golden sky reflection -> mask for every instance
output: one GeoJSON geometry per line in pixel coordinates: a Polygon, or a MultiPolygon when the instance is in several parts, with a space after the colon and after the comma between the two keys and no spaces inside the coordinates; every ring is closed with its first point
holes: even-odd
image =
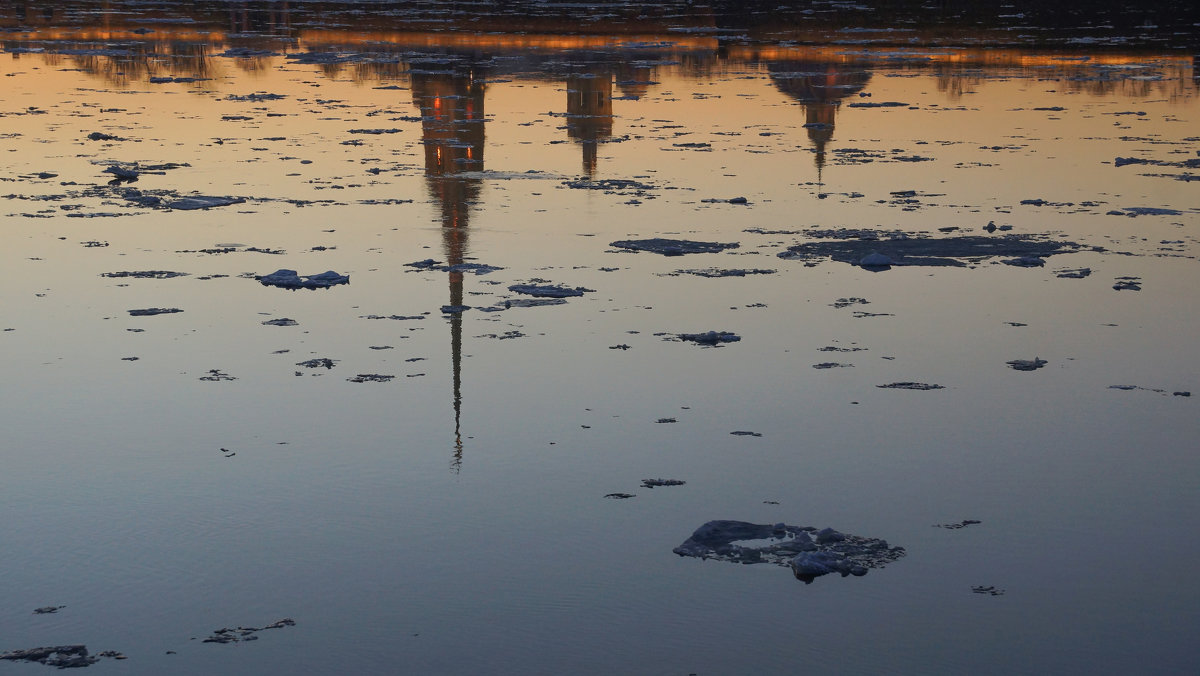
{"type": "MultiPolygon", "coordinates": [[[[743,242],[746,266],[775,268],[831,291],[833,281],[886,301],[956,295],[966,281],[932,289],[921,275],[896,274],[884,292],[843,268],[802,269],[774,258],[796,235],[746,235],[745,228],[872,227],[927,232],[953,227],[975,230],[991,220],[1021,232],[1065,232],[1111,248],[1146,251],[1154,241],[1180,238],[1180,218],[1133,219],[1103,215],[1110,209],[1143,206],[1195,209],[1189,183],[1145,175],[1157,167],[1113,167],[1118,155],[1170,162],[1194,154],[1195,86],[1191,60],[1170,55],[1037,53],[1017,50],[872,50],[827,47],[731,48],[716,51],[703,39],[662,42],[645,35],[600,56],[585,50],[626,39],[481,36],[470,57],[455,54],[471,36],[303,33],[293,53],[362,48],[405,57],[321,64],[272,55],[228,58],[221,43],[199,50],[148,49],[135,57],[18,52],[0,60],[6,88],[0,101],[11,193],[30,196],[72,193],[103,182],[105,162],[189,164],[143,177],[131,188],[245,196],[248,203],[205,212],[161,212],[132,208],[117,199],[82,196],[49,202],[5,199],[5,254],[21,270],[55,269],[58,283],[78,286],[64,323],[79,304],[116,318],[129,306],[165,303],[150,288],[218,323],[227,305],[207,287],[164,282],[121,290],[93,284],[96,274],[113,269],[176,267],[196,275],[229,274],[211,285],[237,285],[236,275],[289,267],[346,270],[359,283],[337,293],[355,307],[322,303],[319,317],[291,296],[241,313],[305,314],[308,323],[331,330],[366,313],[409,314],[446,304],[491,303],[504,294],[481,279],[458,274],[400,302],[389,280],[411,259],[478,260],[531,274],[549,261],[576,261],[588,269],[564,273],[566,283],[601,287],[615,299],[644,298],[660,324],[686,324],[712,302],[736,308],[749,287],[769,305],[788,305],[791,285],[756,280],[693,298],[666,281],[651,295],[644,274],[600,274],[596,267],[633,265],[632,259],[601,253],[613,238],[670,235],[743,242]],[[563,188],[565,179],[634,179],[655,186],[645,195],[563,188]],[[287,250],[286,257],[174,254],[224,243],[287,250]],[[98,129],[126,140],[93,143],[83,138],[98,129]],[[1033,207],[1020,202],[1037,198],[1084,207],[1033,207]],[[127,213],[127,218],[70,218],[69,213],[127,213]],[[917,190],[917,206],[909,208],[892,192],[917,190]],[[59,173],[52,181],[22,179],[41,170],[59,173]],[[99,251],[78,246],[91,238],[111,243],[99,251]],[[750,208],[712,202],[746,196],[750,208]],[[433,45],[440,51],[414,55],[408,51],[433,45]]],[[[45,278],[34,276],[16,286],[10,308],[44,308],[45,278]]],[[[1151,308],[1189,304],[1191,286],[1159,279],[1151,308]]],[[[462,350],[487,351],[458,320],[450,320],[456,391],[462,350]]],[[[655,276],[678,269],[678,261],[641,258],[635,264],[655,276]]],[[[221,336],[222,353],[234,354],[239,337],[221,336]]],[[[769,321],[743,313],[729,315],[729,323],[769,321]]],[[[908,359],[936,368],[918,349],[908,359]]],[[[1075,320],[1099,320],[1091,306],[1075,320]]]]}

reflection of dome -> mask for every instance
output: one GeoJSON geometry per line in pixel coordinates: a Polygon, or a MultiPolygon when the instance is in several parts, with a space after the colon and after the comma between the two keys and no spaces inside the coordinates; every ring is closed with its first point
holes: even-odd
{"type": "Polygon", "coordinates": [[[802,103],[835,103],[862,90],[870,79],[871,72],[858,68],[849,68],[843,64],[828,62],[790,61],[769,62],[768,69],[771,80],[780,91],[802,103]]]}
{"type": "Polygon", "coordinates": [[[781,61],[768,63],[768,72],[773,83],[780,91],[804,105],[806,116],[805,126],[816,153],[816,163],[819,169],[824,166],[826,145],[833,137],[837,109],[843,99],[861,91],[870,79],[870,71],[831,62],[789,61],[781,61]]]}

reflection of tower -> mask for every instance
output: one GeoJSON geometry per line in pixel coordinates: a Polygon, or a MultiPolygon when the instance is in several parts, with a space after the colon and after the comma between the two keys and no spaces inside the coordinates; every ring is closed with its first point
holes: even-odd
{"type": "MultiPolygon", "coordinates": [[[[427,189],[440,208],[444,251],[449,266],[462,264],[466,253],[470,207],[480,194],[481,179],[476,176],[462,176],[463,173],[483,170],[484,132],[484,84],[473,71],[459,73],[434,74],[416,73],[412,75],[413,98],[422,115],[422,140],[424,144],[427,189]]],[[[455,418],[455,447],[452,467],[457,473],[462,463],[461,408],[462,315],[450,312],[453,403],[455,418]]],[[[453,270],[449,272],[450,306],[463,305],[463,272],[453,270]]]]}
{"type": "Polygon", "coordinates": [[[646,96],[653,81],[653,69],[649,66],[642,64],[622,63],[617,64],[617,85],[620,89],[622,96],[637,99],[646,96]]]}
{"type": "Polygon", "coordinates": [[[590,177],[594,175],[597,167],[598,141],[612,136],[613,118],[612,96],[613,78],[611,71],[604,69],[591,72],[567,75],[567,129],[569,137],[580,142],[583,150],[583,170],[590,177]]]}
{"type": "Polygon", "coordinates": [[[871,73],[863,69],[848,67],[842,63],[828,62],[781,61],[768,64],[770,76],[777,88],[804,105],[806,118],[805,127],[816,154],[815,161],[819,173],[824,166],[826,159],[826,146],[833,137],[836,114],[843,99],[862,90],[870,79],[871,73]]]}

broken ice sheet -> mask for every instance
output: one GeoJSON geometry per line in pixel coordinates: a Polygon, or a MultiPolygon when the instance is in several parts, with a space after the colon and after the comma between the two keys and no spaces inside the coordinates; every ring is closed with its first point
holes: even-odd
{"type": "Polygon", "coordinates": [[[681,556],[749,564],[765,562],[790,567],[797,579],[809,584],[818,577],[835,572],[843,576],[863,576],[872,568],[882,568],[906,555],[905,548],[891,546],[884,540],[842,533],[831,528],[820,529],[810,526],[791,526],[783,523],[759,524],[730,520],[713,520],[701,526],[686,540],[672,551],[681,556]]]}

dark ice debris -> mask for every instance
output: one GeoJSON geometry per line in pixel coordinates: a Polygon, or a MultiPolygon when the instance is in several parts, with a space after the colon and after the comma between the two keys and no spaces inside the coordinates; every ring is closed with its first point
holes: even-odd
{"type": "Polygon", "coordinates": [[[972,592],[978,594],[983,594],[993,596],[1003,595],[1006,591],[1003,589],[999,589],[991,585],[987,586],[972,586],[972,592]]]}
{"type": "Polygon", "coordinates": [[[881,385],[877,385],[878,388],[895,389],[920,390],[931,390],[944,389],[944,386],[936,384],[930,384],[917,382],[905,381],[903,382],[897,382],[881,385]]]}
{"type": "Polygon", "coordinates": [[[278,318],[276,319],[262,321],[262,325],[277,326],[298,326],[298,321],[288,318],[278,318]]]}
{"type": "Polygon", "coordinates": [[[460,314],[471,309],[471,306],[461,305],[445,305],[440,307],[440,311],[444,314],[451,315],[456,314],[460,314]]]}
{"type": "Polygon", "coordinates": [[[1001,262],[1007,265],[1018,267],[1041,267],[1045,265],[1045,260],[1038,256],[1022,256],[1017,258],[1001,260],[1001,262]]]}
{"type": "Polygon", "coordinates": [[[199,81],[204,81],[212,78],[185,76],[152,76],[148,78],[149,82],[154,84],[173,83],[193,83],[199,81]]]}
{"type": "Polygon", "coordinates": [[[481,276],[504,268],[485,264],[475,263],[460,263],[458,264],[450,265],[443,268],[436,268],[455,273],[453,272],[465,273],[469,272],[481,276]]]}
{"type": "Polygon", "coordinates": [[[1036,357],[1032,360],[1017,359],[1006,362],[1013,370],[1022,371],[1033,371],[1041,368],[1047,364],[1047,361],[1036,357]]]}
{"type": "Polygon", "coordinates": [[[411,316],[392,315],[386,316],[376,315],[372,314],[373,315],[359,316],[364,319],[378,320],[382,319],[391,320],[421,320],[425,318],[423,315],[411,316]]]}
{"type": "Polygon", "coordinates": [[[230,381],[238,379],[217,369],[210,369],[205,375],[200,377],[199,380],[204,381],[230,381]]]}
{"type": "Polygon", "coordinates": [[[643,251],[661,254],[667,256],[676,256],[688,254],[711,253],[718,253],[726,249],[739,248],[739,243],[702,242],[698,241],[659,238],[637,240],[624,240],[612,242],[609,246],[635,251],[643,251]]]}
{"type": "Polygon", "coordinates": [[[258,640],[258,633],[267,630],[295,626],[295,621],[289,618],[285,618],[262,627],[249,627],[223,628],[213,631],[211,635],[201,642],[205,643],[211,643],[226,644],[258,640]]]}
{"type": "Polygon", "coordinates": [[[116,136],[98,131],[96,132],[92,132],[87,135],[87,139],[94,141],[123,140],[116,136]]]}
{"type": "MultiPolygon", "coordinates": [[[[1154,388],[1132,385],[1110,385],[1108,389],[1113,389],[1127,391],[1146,391],[1166,395],[1166,390],[1159,388],[1154,388]]],[[[1190,392],[1184,391],[1182,392],[1174,392],[1173,396],[1182,396],[1186,397],[1190,396],[1190,392]]]]}
{"type": "Polygon", "coordinates": [[[853,108],[877,108],[900,107],[910,107],[909,103],[890,101],[886,101],[884,102],[853,102],[847,105],[853,108]]]}
{"type": "Polygon", "coordinates": [[[743,436],[762,437],[762,433],[750,431],[738,430],[730,432],[731,435],[739,436],[743,436]]]}
{"type": "Polygon", "coordinates": [[[1112,288],[1115,290],[1128,290],[1141,291],[1141,281],[1139,277],[1118,277],[1112,288]]]}
{"type": "Polygon", "coordinates": [[[425,259],[425,260],[413,262],[405,264],[406,267],[412,267],[418,270],[434,270],[452,272],[470,272],[477,275],[481,275],[503,269],[499,267],[484,264],[474,263],[462,263],[451,265],[444,265],[433,259],[425,259]]]}
{"type": "Polygon", "coordinates": [[[584,179],[569,181],[564,181],[563,185],[569,188],[576,189],[598,190],[611,193],[619,193],[632,192],[638,194],[643,194],[647,191],[656,189],[655,186],[628,179],[602,179],[596,180],[584,179]]]}
{"type": "Polygon", "coordinates": [[[1055,275],[1059,278],[1078,279],[1082,279],[1088,277],[1093,270],[1086,268],[1070,269],[1066,269],[1055,271],[1055,275]]]}
{"type": "Polygon", "coordinates": [[[187,276],[187,273],[158,270],[148,270],[146,271],[125,271],[101,273],[100,276],[108,278],[128,278],[151,279],[164,279],[187,276]]]}
{"type": "Polygon", "coordinates": [[[271,274],[254,277],[265,286],[274,286],[293,290],[302,288],[309,289],[315,289],[328,288],[335,285],[350,283],[348,275],[341,275],[333,271],[329,271],[314,275],[299,275],[295,270],[281,269],[271,274]]]}
{"type": "Polygon", "coordinates": [[[817,369],[823,369],[842,368],[853,367],[853,364],[848,364],[833,362],[824,362],[812,365],[812,368],[817,369]]]}
{"type": "MultiPolygon", "coordinates": [[[[225,97],[225,100],[234,101],[244,101],[257,102],[284,99],[286,95],[270,93],[252,93],[247,95],[240,95],[230,94],[225,97]]],[[[227,53],[222,55],[229,55],[227,53]]]]}
{"type": "Polygon", "coordinates": [[[1132,217],[1147,215],[1169,215],[1176,216],[1184,213],[1175,209],[1151,207],[1129,207],[1118,210],[1109,210],[1105,215],[1114,215],[1132,217]]]}
{"type": "Polygon", "coordinates": [[[702,525],[684,542],[673,550],[677,555],[747,564],[766,562],[791,567],[795,576],[807,584],[817,577],[830,573],[864,576],[870,568],[881,568],[907,554],[903,547],[889,547],[887,541],[842,533],[831,528],[819,529],[809,526],[800,527],[779,523],[773,525],[727,520],[715,520],[702,525]]]}
{"type": "Polygon", "coordinates": [[[678,421],[676,418],[666,417],[664,418],[660,418],[655,421],[658,424],[666,424],[677,423],[678,421]]]}
{"type": "Polygon", "coordinates": [[[980,520],[965,519],[957,523],[939,524],[934,524],[934,527],[946,529],[960,529],[972,525],[976,525],[982,523],[980,520]]]}
{"type": "Polygon", "coordinates": [[[677,486],[684,485],[686,482],[682,480],[657,478],[655,479],[646,479],[642,480],[642,486],[646,488],[651,488],[669,486],[677,486]]]}
{"type": "Polygon", "coordinates": [[[127,659],[127,656],[120,652],[111,650],[106,650],[108,651],[103,651],[97,654],[99,657],[110,658],[118,660],[122,660],[127,659]]]}
{"type": "Polygon", "coordinates": [[[1118,157],[1114,159],[1114,166],[1119,167],[1131,164],[1188,168],[1200,168],[1200,159],[1188,159],[1181,162],[1173,162],[1157,160],[1129,157],[1118,157]]]}
{"type": "Polygon", "coordinates": [[[100,657],[115,657],[119,655],[118,659],[124,659],[123,655],[114,651],[107,651],[96,656],[90,655],[85,645],[61,645],[0,652],[0,660],[35,662],[60,669],[87,667],[98,662],[100,657]]]}
{"type": "Polygon", "coordinates": [[[707,331],[709,332],[690,334],[677,334],[677,338],[682,341],[693,342],[706,346],[718,346],[722,343],[735,342],[740,341],[741,337],[730,332],[720,331],[707,331]]]}
{"type": "Polygon", "coordinates": [[[123,181],[134,181],[139,177],[140,173],[135,169],[129,169],[116,165],[112,165],[103,170],[103,173],[109,173],[114,175],[114,181],[118,182],[123,181]]]}
{"type": "Polygon", "coordinates": [[[849,297],[847,298],[838,298],[829,306],[839,309],[854,305],[863,305],[871,303],[867,300],[859,297],[849,297]]]}
{"type": "Polygon", "coordinates": [[[329,358],[315,358],[300,362],[295,365],[310,368],[321,368],[332,369],[337,361],[329,358]]]}
{"type": "Polygon", "coordinates": [[[674,275],[678,275],[685,274],[709,278],[738,277],[744,277],[750,275],[773,274],[777,271],[773,269],[728,269],[708,268],[706,269],[693,269],[679,270],[675,271],[674,275]]]}
{"type": "Polygon", "coordinates": [[[189,196],[168,202],[166,206],[171,209],[180,210],[191,210],[204,209],[231,205],[245,202],[245,198],[235,197],[209,196],[189,196]]]}
{"type": "Polygon", "coordinates": [[[635,494],[623,493],[612,493],[604,495],[605,498],[614,499],[627,499],[631,498],[636,497],[635,494]]]}
{"type": "Polygon", "coordinates": [[[41,607],[34,609],[33,614],[53,614],[57,612],[57,611],[66,607],[64,604],[59,606],[49,606],[41,607]]]}
{"type": "Polygon", "coordinates": [[[567,301],[563,298],[552,298],[537,297],[533,298],[526,298],[508,299],[498,303],[496,309],[523,308],[565,304],[567,301]]]}
{"type": "Polygon", "coordinates": [[[510,291],[536,297],[551,298],[563,298],[581,296],[585,293],[593,290],[582,287],[570,288],[559,285],[515,284],[508,287],[510,291]]]}
{"type": "Polygon", "coordinates": [[[184,310],[177,308],[146,308],[144,309],[131,309],[127,312],[132,316],[149,316],[163,314],[181,313],[184,310]]]}
{"type": "Polygon", "coordinates": [[[501,340],[522,338],[527,335],[518,330],[511,330],[500,334],[493,333],[476,336],[476,338],[485,338],[501,340]]]}
{"type": "Polygon", "coordinates": [[[359,383],[370,382],[389,382],[395,377],[394,375],[372,374],[358,374],[356,377],[346,379],[349,382],[359,383]]]}
{"type": "Polygon", "coordinates": [[[1051,240],[1019,235],[989,236],[969,236],[934,238],[901,235],[888,239],[859,239],[852,230],[845,238],[808,242],[792,246],[777,256],[781,258],[809,261],[825,258],[865,267],[876,266],[963,266],[986,258],[1000,256],[1041,258],[1055,254],[1075,252],[1081,249],[1081,245],[1062,240],[1051,240]]]}

